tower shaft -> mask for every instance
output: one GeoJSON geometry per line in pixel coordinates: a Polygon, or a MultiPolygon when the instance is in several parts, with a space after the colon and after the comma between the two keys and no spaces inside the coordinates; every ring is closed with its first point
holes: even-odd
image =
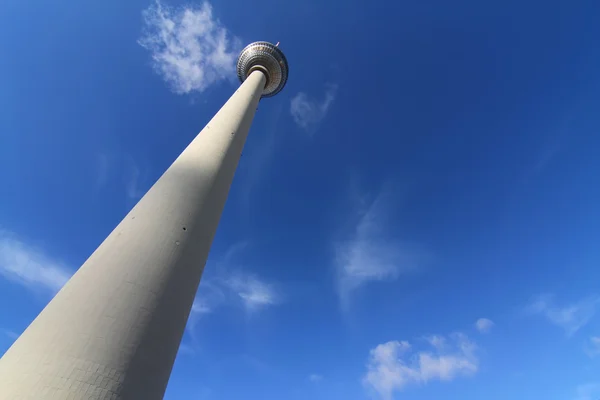
{"type": "Polygon", "coordinates": [[[0,400],[92,399],[101,400],[155,400],[162,399],[217,227],[250,126],[267,80],[264,74],[258,70],[251,73],[228,101],[36,318],[0,360],[0,400]]]}

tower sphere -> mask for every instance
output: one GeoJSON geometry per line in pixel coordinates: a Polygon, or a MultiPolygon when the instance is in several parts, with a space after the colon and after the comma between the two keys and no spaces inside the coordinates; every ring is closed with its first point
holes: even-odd
{"type": "Polygon", "coordinates": [[[237,64],[237,75],[242,83],[253,71],[257,70],[263,72],[266,77],[266,84],[261,97],[272,97],[281,91],[287,82],[289,68],[286,58],[282,51],[275,45],[268,42],[260,41],[249,44],[243,49],[239,56],[237,64]]]}

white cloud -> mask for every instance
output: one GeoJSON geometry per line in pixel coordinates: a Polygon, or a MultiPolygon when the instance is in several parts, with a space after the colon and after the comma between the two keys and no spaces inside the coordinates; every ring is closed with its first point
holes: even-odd
{"type": "Polygon", "coordinates": [[[179,354],[184,355],[194,355],[196,352],[196,348],[195,350],[194,346],[189,345],[182,342],[179,347],[178,352],[178,356],[179,354]]]}
{"type": "Polygon", "coordinates": [[[223,277],[208,279],[203,279],[200,284],[196,297],[193,303],[188,324],[188,329],[193,335],[196,326],[201,318],[215,312],[222,307],[231,306],[242,304],[247,311],[254,312],[279,303],[281,298],[274,284],[266,282],[254,275],[246,273],[236,272],[229,272],[223,277]]]}
{"type": "Polygon", "coordinates": [[[267,283],[252,275],[238,273],[226,281],[229,287],[240,299],[241,299],[247,310],[254,311],[279,303],[279,297],[277,292],[272,284],[267,283]]]}
{"type": "Polygon", "coordinates": [[[391,400],[395,392],[400,391],[410,384],[424,384],[433,380],[450,381],[458,377],[474,375],[478,370],[478,359],[476,355],[477,346],[463,334],[458,333],[445,337],[438,335],[431,337],[427,340],[433,349],[428,351],[414,352],[410,343],[406,341],[392,341],[381,344],[371,350],[367,368],[367,372],[363,378],[364,385],[385,400],[391,400]]]}
{"type": "Polygon", "coordinates": [[[322,381],[323,380],[323,376],[319,374],[312,374],[309,376],[309,380],[312,382],[317,383],[322,381]]]}
{"type": "Polygon", "coordinates": [[[196,328],[201,319],[205,316],[214,312],[225,300],[225,294],[222,288],[216,283],[208,279],[203,279],[200,283],[198,290],[191,309],[187,325],[187,329],[195,342],[196,338],[196,328]]]}
{"type": "MultiPolygon", "coordinates": [[[[191,340],[179,349],[182,354],[193,354],[199,342],[197,327],[203,319],[227,307],[243,305],[244,309],[249,313],[254,313],[279,303],[280,297],[273,284],[265,282],[254,275],[238,272],[229,272],[226,276],[201,280],[197,293],[192,306],[186,328],[191,340]]],[[[228,260],[246,244],[233,245],[225,254],[224,260],[228,260]]]]}
{"type": "Polygon", "coordinates": [[[136,200],[140,198],[144,195],[139,187],[140,174],[140,170],[138,166],[132,160],[128,159],[129,160],[127,168],[126,168],[124,177],[126,193],[127,198],[131,200],[136,200]]]}
{"type": "Polygon", "coordinates": [[[11,330],[7,329],[0,329],[0,333],[1,331],[3,335],[12,340],[16,340],[19,336],[19,334],[11,330]]]}
{"type": "Polygon", "coordinates": [[[401,272],[409,271],[417,268],[422,260],[422,255],[414,248],[392,239],[384,233],[388,216],[386,203],[387,191],[383,191],[366,209],[362,214],[349,239],[337,243],[335,247],[335,263],[337,270],[338,290],[343,303],[347,303],[349,295],[356,289],[369,282],[391,280],[396,279],[401,272]]]}
{"type": "Polygon", "coordinates": [[[600,355],[600,336],[592,336],[586,344],[585,348],[585,352],[591,357],[595,357],[600,355]]]}
{"type": "Polygon", "coordinates": [[[425,338],[425,340],[433,347],[439,350],[446,348],[447,344],[447,340],[444,336],[440,335],[432,335],[425,338]]]}
{"type": "Polygon", "coordinates": [[[477,330],[481,333],[489,333],[494,326],[494,322],[489,319],[485,318],[480,318],[475,322],[475,326],[477,330]]]}
{"type": "Polygon", "coordinates": [[[149,181],[149,174],[150,170],[144,166],[144,163],[139,163],[130,155],[124,155],[122,159],[123,182],[124,184],[126,197],[128,202],[132,203],[136,202],[144,196],[149,189],[151,185],[149,181]]]}
{"type": "Polygon", "coordinates": [[[315,132],[316,128],[326,115],[336,97],[337,89],[337,85],[328,85],[323,99],[319,100],[309,97],[306,93],[302,92],[298,93],[291,101],[291,106],[290,111],[295,122],[302,128],[311,134],[315,132]]]}
{"type": "Polygon", "coordinates": [[[199,7],[189,6],[174,10],[164,5],[158,0],[143,13],[146,31],[138,43],[151,52],[154,66],[157,72],[163,77],[176,93],[182,94],[194,91],[202,92],[210,85],[222,80],[235,78],[235,65],[240,48],[240,41],[231,35],[229,31],[214,17],[211,3],[205,2],[199,7]]]}
{"type": "Polygon", "coordinates": [[[197,314],[207,314],[213,311],[210,307],[204,300],[196,298],[192,306],[191,312],[197,314]]]}
{"type": "Polygon", "coordinates": [[[208,279],[203,279],[200,283],[197,293],[192,306],[191,313],[198,316],[212,313],[216,309],[226,301],[226,294],[224,289],[218,280],[208,279]]]}
{"type": "Polygon", "coordinates": [[[594,382],[595,383],[590,383],[579,385],[576,389],[576,395],[575,400],[597,400],[600,395],[600,383],[594,382]]]}
{"type": "Polygon", "coordinates": [[[543,295],[537,297],[526,309],[527,312],[544,316],[548,321],[564,330],[569,337],[590,322],[600,304],[600,297],[596,296],[591,296],[583,299],[577,302],[560,306],[555,304],[553,300],[553,296],[547,295],[543,295]]]}
{"type": "Polygon", "coordinates": [[[229,269],[229,264],[233,263],[236,256],[248,246],[248,242],[243,241],[230,246],[220,259],[205,270],[205,276],[201,281],[193,303],[186,328],[191,337],[191,343],[185,344],[191,348],[195,348],[198,340],[196,329],[203,319],[210,315],[228,307],[242,305],[248,313],[253,313],[279,303],[281,298],[275,284],[264,282],[256,275],[229,269]],[[211,272],[216,273],[217,276],[210,276],[211,272]]]}
{"type": "Polygon", "coordinates": [[[72,273],[63,263],[52,259],[41,250],[25,243],[19,240],[14,234],[4,231],[0,231],[0,274],[9,280],[20,284],[28,288],[36,290],[43,289],[55,293],[68,281],[72,273]]]}

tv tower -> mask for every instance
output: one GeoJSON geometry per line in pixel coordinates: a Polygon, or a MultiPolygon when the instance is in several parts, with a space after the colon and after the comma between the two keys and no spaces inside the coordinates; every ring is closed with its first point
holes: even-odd
{"type": "Polygon", "coordinates": [[[247,135],[260,99],[273,96],[284,88],[288,75],[287,60],[278,46],[267,42],[254,42],[243,49],[237,61],[237,73],[242,84],[218,112],[34,320],[0,360],[0,400],[85,400],[159,400],[163,397],[208,255],[247,135]]]}

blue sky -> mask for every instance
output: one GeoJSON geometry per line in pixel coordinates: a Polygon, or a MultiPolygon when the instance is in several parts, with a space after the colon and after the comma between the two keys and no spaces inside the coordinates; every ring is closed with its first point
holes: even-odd
{"type": "Polygon", "coordinates": [[[262,399],[498,399],[597,400],[600,395],[600,156],[600,26],[598,1],[372,1],[214,1],[210,3],[144,0],[87,2],[3,0],[0,11],[0,353],[5,350],[237,88],[234,65],[240,47],[255,40],[279,41],[290,63],[290,80],[281,95],[261,101],[217,234],[166,395],[166,400],[262,399]]]}

